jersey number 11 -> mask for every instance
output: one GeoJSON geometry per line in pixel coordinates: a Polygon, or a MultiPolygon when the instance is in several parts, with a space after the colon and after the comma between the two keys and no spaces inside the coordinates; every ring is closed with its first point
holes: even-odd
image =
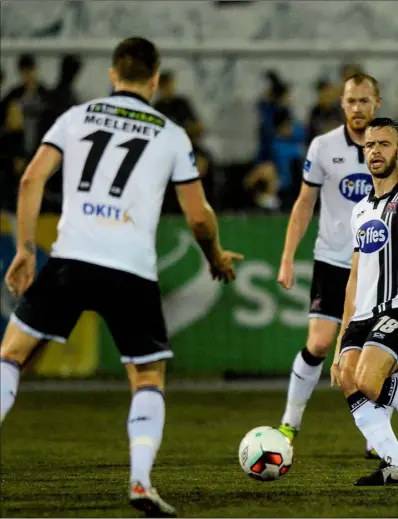
{"type": "MultiPolygon", "coordinates": [[[[131,174],[141,155],[150,141],[138,138],[134,138],[116,146],[128,150],[122,162],[110,187],[109,195],[119,199],[123,193],[124,189],[131,174]]],[[[78,191],[88,192],[91,188],[96,169],[101,158],[112,137],[115,134],[100,130],[86,136],[81,139],[83,141],[90,141],[92,144],[86,160],[78,187],[78,191]]]]}

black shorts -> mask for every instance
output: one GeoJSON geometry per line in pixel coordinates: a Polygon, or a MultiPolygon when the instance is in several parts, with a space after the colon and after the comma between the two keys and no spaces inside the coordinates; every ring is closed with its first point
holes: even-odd
{"type": "Polygon", "coordinates": [[[323,318],[340,323],[342,319],[344,309],[345,291],[351,269],[334,266],[321,261],[315,260],[314,265],[312,282],[310,294],[310,307],[309,318],[323,318]]]}
{"type": "Polygon", "coordinates": [[[24,295],[11,318],[23,331],[39,339],[65,342],[72,331],[83,311],[95,311],[104,319],[120,352],[122,362],[140,364],[173,357],[170,349],[162,310],[159,286],[157,282],[147,280],[133,274],[76,260],[50,258],[34,282],[24,295]]]}
{"type": "Polygon", "coordinates": [[[354,349],[362,350],[363,346],[370,345],[377,346],[390,353],[398,363],[398,309],[390,309],[376,316],[366,320],[360,321],[351,321],[342,338],[341,349],[341,355],[346,351],[354,349]]]}

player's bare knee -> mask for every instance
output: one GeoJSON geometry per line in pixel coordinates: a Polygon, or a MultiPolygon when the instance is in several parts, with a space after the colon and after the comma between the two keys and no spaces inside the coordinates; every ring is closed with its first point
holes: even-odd
{"type": "Polygon", "coordinates": [[[383,384],[384,380],[377,374],[362,371],[360,374],[356,374],[355,380],[357,388],[368,398],[373,401],[377,400],[380,394],[383,384]]]}
{"type": "Polygon", "coordinates": [[[334,343],[337,329],[337,323],[324,319],[310,319],[308,336],[306,345],[309,352],[316,357],[326,357],[334,343]]]}
{"type": "Polygon", "coordinates": [[[129,376],[130,381],[133,391],[135,391],[142,387],[149,386],[158,387],[162,392],[164,389],[165,369],[166,365],[165,361],[157,361],[150,363],[142,364],[138,364],[134,366],[135,370],[135,374],[133,378],[129,376]]]}
{"type": "Polygon", "coordinates": [[[323,337],[319,335],[310,336],[307,342],[307,348],[310,353],[316,357],[326,357],[328,354],[332,345],[332,341],[329,342],[323,337]]]}
{"type": "Polygon", "coordinates": [[[360,359],[360,350],[354,349],[349,349],[342,352],[341,357],[339,362],[340,376],[340,384],[345,396],[347,397],[356,392],[358,389],[356,385],[356,373],[359,357],[360,359]]]}
{"type": "Polygon", "coordinates": [[[21,365],[23,365],[37,347],[40,342],[40,340],[30,336],[21,330],[13,323],[9,323],[5,332],[3,340],[0,349],[0,358],[14,361],[21,365]]]}
{"type": "Polygon", "coordinates": [[[346,397],[347,396],[353,393],[357,390],[355,379],[355,367],[347,363],[342,362],[340,366],[340,381],[341,387],[346,397]]]}
{"type": "Polygon", "coordinates": [[[135,391],[143,387],[150,386],[156,387],[163,391],[164,389],[164,375],[157,371],[150,371],[146,372],[138,372],[136,377],[134,391],[135,391]]]}

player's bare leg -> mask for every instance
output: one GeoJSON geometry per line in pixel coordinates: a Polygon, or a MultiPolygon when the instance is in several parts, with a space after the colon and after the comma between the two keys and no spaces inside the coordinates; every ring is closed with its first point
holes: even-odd
{"type": "Polygon", "coordinates": [[[355,380],[355,375],[361,353],[361,348],[354,348],[352,349],[345,350],[341,356],[339,363],[340,371],[340,384],[346,398],[358,391],[355,380]]]}
{"type": "Polygon", "coordinates": [[[367,440],[373,445],[380,456],[386,462],[379,469],[370,475],[359,479],[355,484],[359,486],[370,486],[393,485],[398,484],[398,442],[392,429],[389,414],[383,405],[377,405],[377,393],[380,394],[384,381],[390,373],[394,366],[396,360],[389,353],[377,347],[367,345],[362,353],[356,349],[344,351],[340,362],[341,383],[356,424],[367,440]]]}
{"type": "Polygon", "coordinates": [[[133,395],[127,426],[130,444],[130,453],[131,465],[129,499],[132,506],[136,509],[143,512],[149,517],[176,517],[175,509],[162,500],[151,484],[150,475],[162,438],[165,416],[164,391],[165,369],[165,360],[144,364],[125,364],[133,395]]]}
{"type": "Polygon", "coordinates": [[[356,371],[356,382],[359,389],[370,399],[377,401],[387,378],[396,371],[397,360],[390,352],[386,351],[380,347],[368,344],[365,344],[361,357],[360,357],[356,371]]]}
{"type": "MultiPolygon", "coordinates": [[[[355,381],[355,376],[356,370],[361,353],[361,349],[346,350],[340,360],[340,373],[341,387],[347,400],[358,391],[355,381]]],[[[365,436],[366,442],[365,458],[370,460],[375,459],[381,459],[378,453],[369,440],[365,436]]],[[[378,413],[383,413],[383,416],[379,415],[379,420],[384,420],[386,417],[389,422],[391,421],[391,408],[380,407],[378,413]]]]}
{"type": "Polygon", "coordinates": [[[344,351],[340,360],[340,382],[355,422],[357,426],[368,442],[374,446],[378,456],[383,459],[388,451],[388,444],[395,443],[390,421],[390,413],[385,407],[376,405],[365,396],[358,388],[356,384],[356,374],[361,356],[361,349],[349,349],[344,351]],[[376,431],[373,427],[373,424],[377,424],[376,431]],[[383,443],[387,434],[387,443],[383,443]]]}
{"type": "MultiPolygon", "coordinates": [[[[390,421],[391,421],[392,415],[394,411],[394,408],[391,406],[389,406],[385,405],[385,412],[386,412],[388,416],[390,421]]],[[[374,456],[369,456],[370,459],[374,458],[374,456]]],[[[368,355],[367,354],[365,349],[364,355],[368,355]]],[[[372,452],[368,450],[369,454],[370,453],[372,452]]],[[[388,361],[389,363],[389,360],[388,361]]]]}
{"type": "Polygon", "coordinates": [[[1,388],[0,393],[1,397],[0,402],[0,423],[2,423],[7,414],[14,404],[19,385],[20,373],[20,369],[33,352],[41,342],[41,340],[25,332],[14,323],[10,321],[5,332],[0,350],[0,374],[1,388]]]}
{"type": "Polygon", "coordinates": [[[298,353],[293,364],[289,385],[286,408],[282,420],[282,424],[278,429],[293,442],[301,426],[304,411],[309,400],[320,378],[322,370],[323,363],[335,339],[339,324],[332,320],[316,318],[311,318],[309,322],[309,330],[306,348],[298,353]]]}

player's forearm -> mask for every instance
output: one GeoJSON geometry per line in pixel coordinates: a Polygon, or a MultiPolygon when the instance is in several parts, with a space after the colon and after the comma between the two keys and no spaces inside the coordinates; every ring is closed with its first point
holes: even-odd
{"type": "Polygon", "coordinates": [[[200,219],[188,222],[189,225],[194,235],[196,240],[204,254],[207,260],[211,263],[217,258],[221,250],[221,246],[219,240],[218,223],[214,212],[210,205],[207,203],[200,219]]]}
{"type": "Polygon", "coordinates": [[[37,180],[33,181],[26,172],[20,182],[19,188],[17,214],[17,249],[20,251],[24,250],[29,252],[34,253],[35,249],[35,241],[37,222],[40,212],[44,189],[44,183],[37,180]]]}
{"type": "Polygon", "coordinates": [[[301,241],[307,230],[313,215],[313,207],[309,206],[309,205],[298,200],[295,204],[290,218],[286,235],[284,250],[282,257],[282,261],[288,261],[292,262],[294,259],[296,251],[301,241]]]}

